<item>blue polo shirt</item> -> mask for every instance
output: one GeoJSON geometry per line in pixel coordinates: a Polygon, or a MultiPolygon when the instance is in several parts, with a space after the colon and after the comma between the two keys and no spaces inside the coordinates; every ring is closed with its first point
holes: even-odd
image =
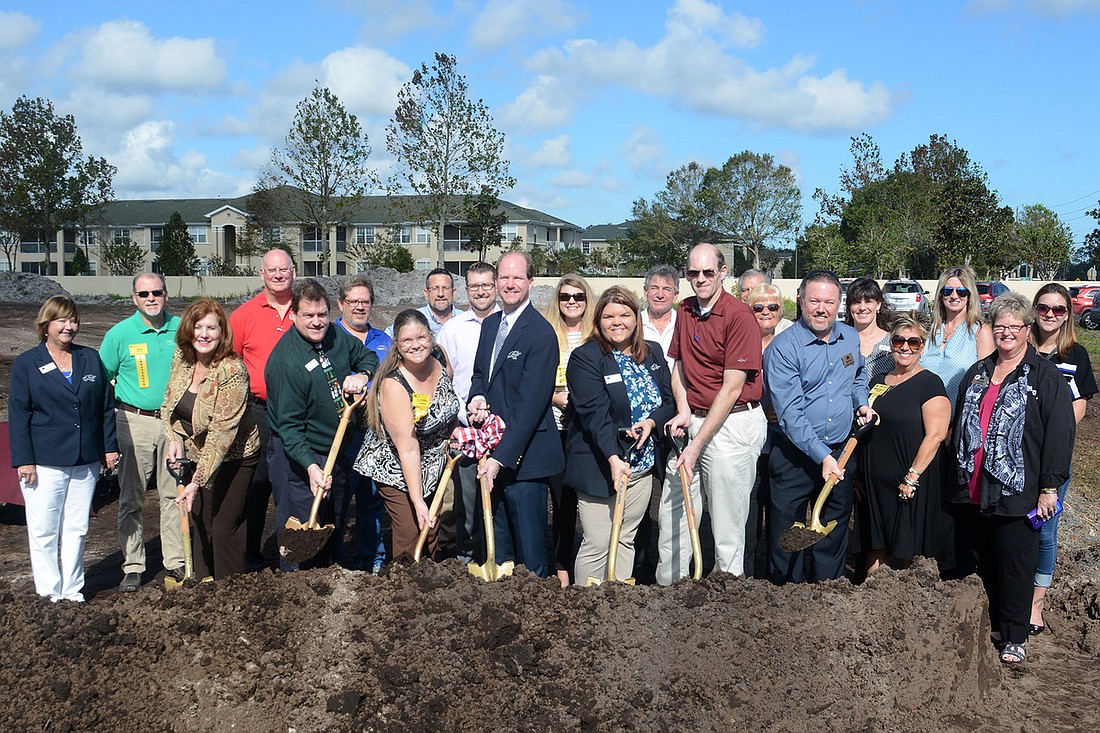
{"type": "MultiPolygon", "coordinates": [[[[368,322],[368,332],[363,342],[365,347],[373,351],[377,355],[380,364],[384,359],[392,346],[392,339],[385,331],[371,327],[368,322]]],[[[342,316],[337,318],[337,324],[347,333],[358,339],[358,335],[352,332],[343,324],[342,316]]]]}
{"type": "Polygon", "coordinates": [[[827,342],[819,339],[800,318],[797,323],[776,336],[764,353],[764,375],[767,392],[775,409],[782,432],[797,448],[819,464],[831,453],[830,447],[844,440],[851,431],[854,410],[868,403],[868,387],[859,337],[854,328],[838,321],[834,325],[827,342]]]}

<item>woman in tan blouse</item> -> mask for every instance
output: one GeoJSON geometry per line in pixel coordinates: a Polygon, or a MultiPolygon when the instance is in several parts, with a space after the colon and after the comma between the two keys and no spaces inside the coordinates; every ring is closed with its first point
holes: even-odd
{"type": "Polygon", "coordinates": [[[191,523],[196,577],[220,579],[246,571],[245,546],[245,497],[258,461],[259,447],[258,432],[247,404],[249,382],[245,363],[232,351],[233,340],[226,313],[218,303],[206,297],[194,302],[182,315],[177,334],[177,344],[164,401],[160,411],[168,442],[166,451],[168,460],[189,459],[195,466],[180,499],[193,518],[191,523]]]}

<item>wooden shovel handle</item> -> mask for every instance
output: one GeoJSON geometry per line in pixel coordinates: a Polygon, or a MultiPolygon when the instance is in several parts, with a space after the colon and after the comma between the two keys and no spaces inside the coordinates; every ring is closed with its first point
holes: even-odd
{"type": "Polygon", "coordinates": [[[629,475],[624,473],[616,483],[616,498],[611,531],[607,567],[607,581],[617,581],[616,571],[618,547],[625,509],[627,487],[629,483],[629,475]]]}
{"type": "Polygon", "coordinates": [[[413,555],[413,562],[419,562],[431,526],[430,522],[437,517],[443,501],[446,490],[455,466],[462,454],[457,453],[450,457],[438,483],[433,501],[429,508],[429,521],[420,531],[413,555]]]}
{"type": "MultiPolygon", "coordinates": [[[[331,476],[343,444],[343,439],[352,414],[355,408],[359,406],[366,396],[366,392],[358,393],[350,404],[346,402],[332,443],[323,468],[323,481],[331,476]]],[[[312,529],[320,528],[317,521],[320,505],[325,492],[323,490],[315,493],[309,517],[306,527],[312,529]]]]}

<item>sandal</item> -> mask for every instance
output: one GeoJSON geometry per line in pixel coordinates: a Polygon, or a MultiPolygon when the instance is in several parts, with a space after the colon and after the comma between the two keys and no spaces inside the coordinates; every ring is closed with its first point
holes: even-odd
{"type": "Polygon", "coordinates": [[[1006,643],[1000,654],[1000,660],[1003,664],[1010,665],[1016,665],[1023,664],[1026,660],[1026,644],[1018,643],[1006,643]]]}

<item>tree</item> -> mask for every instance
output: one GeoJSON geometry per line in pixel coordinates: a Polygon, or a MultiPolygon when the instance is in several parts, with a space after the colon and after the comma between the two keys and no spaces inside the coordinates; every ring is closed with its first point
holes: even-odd
{"type": "Polygon", "coordinates": [[[1073,237],[1070,228],[1059,220],[1057,214],[1041,204],[1034,204],[1023,207],[1015,213],[1015,235],[1020,244],[1021,259],[1030,265],[1032,277],[1042,280],[1053,280],[1057,275],[1058,270],[1069,263],[1072,251],[1073,237]]]}
{"type": "Polygon", "coordinates": [[[443,267],[445,224],[465,213],[463,197],[487,190],[497,197],[502,190],[513,187],[516,181],[508,174],[509,162],[503,157],[505,136],[494,128],[489,110],[483,100],[470,100],[465,76],[458,73],[456,56],[436,53],[434,66],[421,65],[398,92],[398,101],[393,118],[387,125],[387,148],[396,160],[397,167],[390,181],[391,195],[409,189],[417,196],[395,199],[407,208],[405,216],[420,223],[430,223],[436,236],[437,266],[443,267]]]}
{"type": "Polygon", "coordinates": [[[1100,265],[1100,200],[1097,207],[1085,213],[1097,221],[1098,225],[1095,229],[1086,236],[1083,245],[1084,257],[1089,267],[1095,267],[1100,265]]]}
{"type": "Polygon", "coordinates": [[[81,247],[77,247],[72,260],[71,269],[73,275],[83,275],[88,273],[90,264],[87,256],[81,247]]]}
{"type": "Polygon", "coordinates": [[[767,242],[793,237],[797,234],[801,218],[801,195],[792,170],[784,165],[777,165],[771,155],[744,151],[729,158],[722,167],[709,169],[703,179],[701,196],[712,227],[752,254],[752,268],[761,269],[762,256],[767,242]]]}
{"type": "Polygon", "coordinates": [[[623,248],[625,257],[624,267],[632,271],[644,271],[657,262],[682,267],[686,261],[688,252],[695,244],[713,238],[714,231],[709,224],[709,214],[701,197],[706,169],[694,161],[668,173],[664,190],[657,193],[651,203],[642,198],[636,200],[633,205],[631,226],[623,248]]]}
{"type": "Polygon", "coordinates": [[[269,228],[288,222],[304,224],[324,243],[319,254],[330,271],[328,237],[331,226],[347,220],[349,214],[375,184],[376,176],[366,166],[372,148],[356,116],[348,112],[338,98],[327,88],[313,88],[310,95],[298,103],[296,114],[284,141],[285,148],[273,150],[270,162],[253,190],[268,217],[269,228]]]}
{"type": "MultiPolygon", "coordinates": [[[[50,99],[21,97],[14,103],[11,113],[0,112],[0,211],[0,228],[19,234],[43,232],[48,241],[53,241],[57,231],[65,227],[79,228],[88,223],[99,209],[113,197],[112,182],[117,169],[102,158],[82,157],[82,144],[72,115],[58,116],[50,99]]],[[[46,266],[50,265],[50,248],[46,247],[46,266]]]]}
{"type": "Polygon", "coordinates": [[[550,253],[550,262],[557,275],[562,275],[570,273],[578,273],[585,269],[588,258],[579,247],[573,246],[569,246],[555,252],[550,253]]]}
{"type": "Polygon", "coordinates": [[[465,250],[477,253],[479,261],[485,261],[487,251],[491,247],[500,245],[503,226],[508,222],[508,214],[499,207],[499,202],[496,196],[488,186],[483,186],[481,192],[476,196],[467,197],[466,219],[467,223],[463,228],[469,239],[462,245],[465,250]]]}
{"type": "Polygon", "coordinates": [[[114,236],[107,227],[103,226],[97,240],[100,244],[100,258],[104,267],[113,275],[136,275],[145,270],[145,250],[128,237],[114,236]]]}
{"type": "Polygon", "coordinates": [[[348,253],[352,259],[362,263],[366,268],[388,267],[401,272],[411,272],[416,265],[410,251],[392,236],[379,233],[373,243],[365,244],[351,243],[348,247],[348,253]]]}
{"type": "Polygon", "coordinates": [[[179,212],[175,211],[164,229],[156,257],[161,274],[171,276],[193,275],[197,265],[193,241],[179,212]]]}
{"type": "Polygon", "coordinates": [[[6,259],[8,272],[15,272],[16,256],[21,240],[19,232],[5,229],[0,229],[0,247],[6,259]]]}

